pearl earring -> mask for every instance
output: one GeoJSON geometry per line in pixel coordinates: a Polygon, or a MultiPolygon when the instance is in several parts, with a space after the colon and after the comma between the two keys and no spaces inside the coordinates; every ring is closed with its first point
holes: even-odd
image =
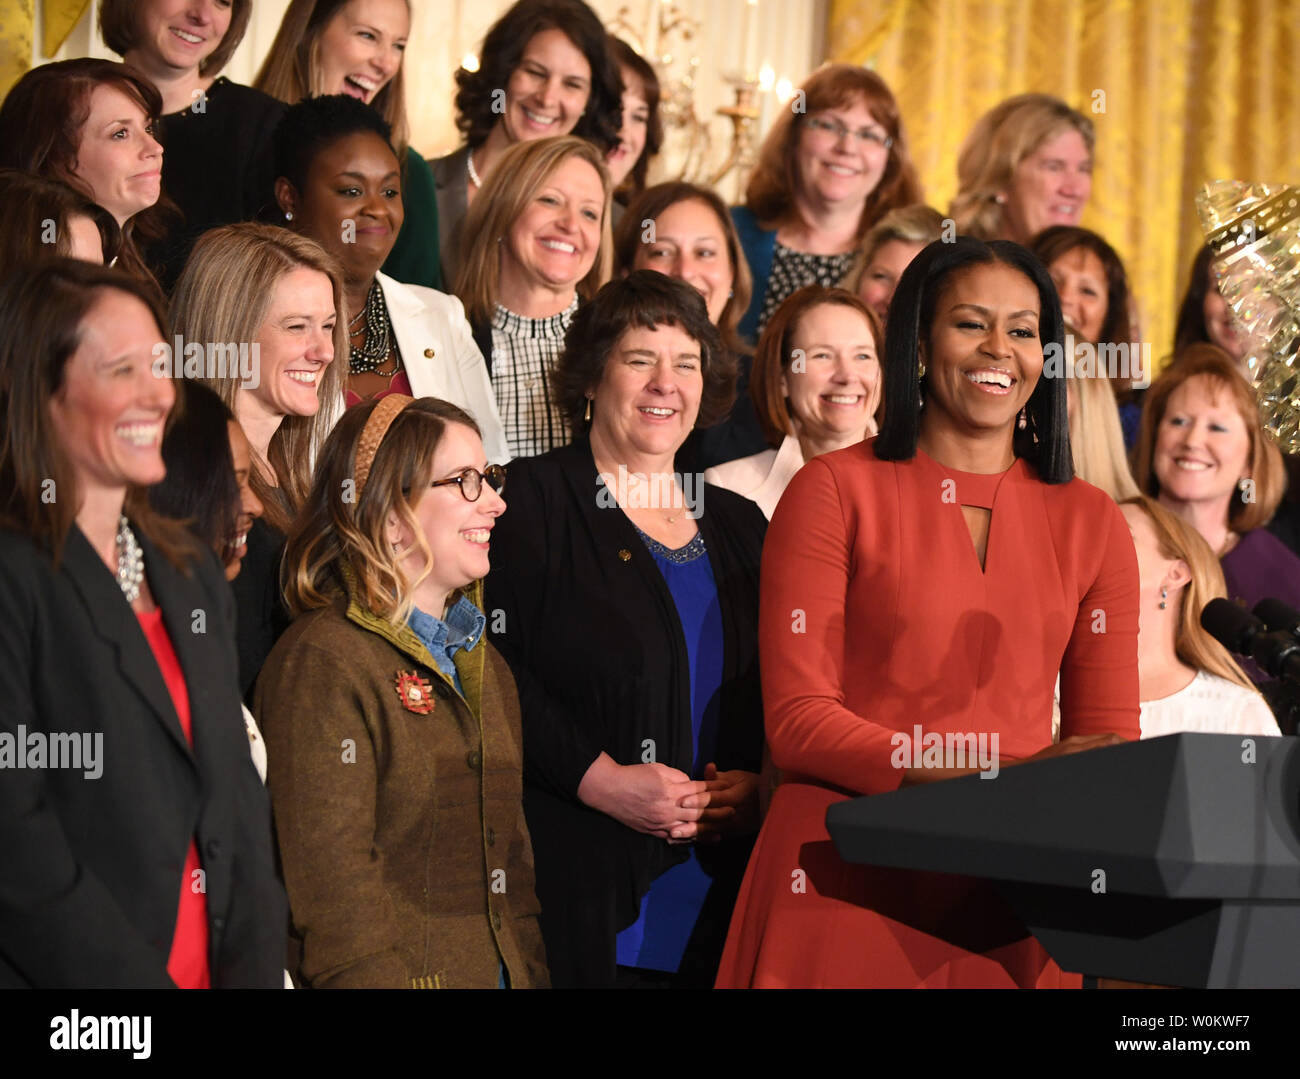
{"type": "Polygon", "coordinates": [[[1161,592],[1161,599],[1158,607],[1163,610],[1167,608],[1167,600],[1168,592],[1167,588],[1162,587],[1161,592]]]}
{"type": "Polygon", "coordinates": [[[293,216],[292,212],[286,211],[285,214],[285,221],[293,221],[293,216]]]}

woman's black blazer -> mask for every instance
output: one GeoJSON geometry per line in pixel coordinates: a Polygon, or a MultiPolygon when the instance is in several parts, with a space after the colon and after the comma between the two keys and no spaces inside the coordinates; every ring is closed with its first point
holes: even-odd
{"type": "MultiPolygon", "coordinates": [[[[537,457],[517,459],[507,467],[506,510],[494,528],[486,600],[495,643],[514,671],[521,699],[525,756],[525,808],[536,855],[537,885],[553,986],[608,984],[614,977],[614,936],[636,920],[641,898],[655,877],[687,856],[683,848],[635,831],[579,802],[576,788],[601,750],[623,765],[655,760],[691,774],[693,763],[689,657],[675,604],[658,567],[626,515],[601,491],[589,444],[584,440],[537,457]]],[[[699,523],[716,581],[724,631],[724,670],[720,696],[718,769],[761,770],[763,727],[757,643],[759,565],[766,522],[755,504],[721,488],[705,485],[699,523]]],[[[727,877],[743,871],[746,843],[724,843],[700,855],[733,863],[727,877]]],[[[719,914],[723,934],[729,909],[719,914]]]]}
{"type": "Polygon", "coordinates": [[[189,844],[196,840],[204,876],[190,885],[206,889],[213,987],[281,987],[287,928],[286,900],[274,868],[268,799],[250,758],[240,707],[231,592],[214,557],[202,551],[185,576],[140,535],[148,579],[184,673],[190,701],[194,747],[189,746],[149,644],[113,576],[78,528],[71,528],[59,568],[27,538],[0,531],[0,735],[71,733],[102,734],[101,776],[87,779],[83,770],[0,768],[0,987],[171,987],[166,969],[189,844]]]}

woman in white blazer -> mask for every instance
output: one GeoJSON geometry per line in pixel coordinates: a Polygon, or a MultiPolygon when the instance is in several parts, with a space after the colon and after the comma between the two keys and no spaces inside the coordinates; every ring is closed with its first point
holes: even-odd
{"type": "Polygon", "coordinates": [[[884,342],[878,319],[857,296],[843,289],[809,285],[790,295],[769,319],[756,349],[750,386],[758,417],[773,448],[705,470],[705,480],[754,500],[769,520],[793,475],[813,456],[854,444],[876,433],[882,406],[879,352],[884,342]]]}
{"type": "Polygon", "coordinates": [[[401,283],[379,272],[397,238],[403,219],[400,166],[385,121],[372,109],[345,94],[306,99],[288,110],[275,135],[276,199],[288,227],[314,239],[337,258],[343,270],[350,350],[345,395],[349,406],[391,393],[444,399],[468,411],[481,427],[484,447],[492,463],[507,463],[509,454],[486,363],[474,339],[460,299],[426,287],[401,283]]]}

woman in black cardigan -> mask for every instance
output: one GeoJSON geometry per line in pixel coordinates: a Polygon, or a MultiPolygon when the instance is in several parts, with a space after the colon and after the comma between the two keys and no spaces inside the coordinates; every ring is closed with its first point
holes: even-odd
{"type": "Polygon", "coordinates": [[[274,868],[268,800],[253,765],[238,701],[231,593],[212,554],[149,510],[142,489],[162,479],[161,434],[174,397],[171,383],[153,372],[162,319],[148,291],[118,270],[52,259],[11,278],[0,291],[0,414],[6,415],[10,436],[0,448],[0,872],[0,987],[276,987],[282,984],[288,910],[274,868]]]}
{"type": "Polygon", "coordinates": [[[756,638],[759,563],[765,522],[757,507],[732,493],[671,472],[673,456],[697,422],[708,424],[727,414],[736,377],[696,290],[664,275],[640,270],[608,285],[577,315],[555,374],[555,393],[581,437],[568,447],[508,466],[509,508],[496,525],[487,598],[496,644],[513,668],[521,696],[525,750],[525,807],[536,856],[538,894],[554,986],[662,985],[710,986],[756,824],[763,735],[756,638]]]}

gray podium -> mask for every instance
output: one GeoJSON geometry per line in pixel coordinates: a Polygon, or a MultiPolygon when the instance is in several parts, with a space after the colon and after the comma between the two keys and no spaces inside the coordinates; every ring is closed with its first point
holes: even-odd
{"type": "Polygon", "coordinates": [[[993,780],[973,776],[840,803],[828,810],[827,825],[839,855],[849,862],[963,874],[991,880],[1058,965],[1072,972],[1165,985],[1215,988],[1300,986],[1300,739],[1181,734],[1005,768],[993,780]]]}

